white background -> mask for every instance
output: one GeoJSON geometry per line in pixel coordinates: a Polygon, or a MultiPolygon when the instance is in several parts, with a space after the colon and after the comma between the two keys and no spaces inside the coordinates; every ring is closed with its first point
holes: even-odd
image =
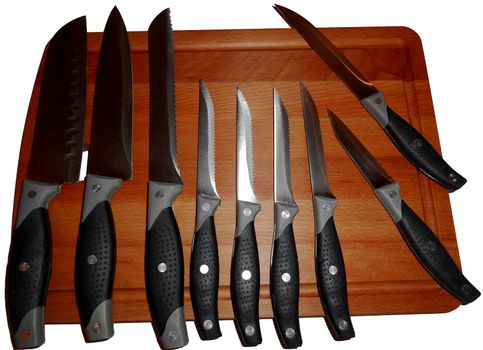
{"type": "MultiPolygon", "coordinates": [[[[450,197],[464,272],[476,286],[483,290],[482,253],[483,234],[481,225],[483,189],[481,180],[483,140],[482,130],[483,28],[479,1],[371,1],[311,1],[281,0],[280,3],[300,13],[318,27],[357,26],[406,26],[415,30],[422,38],[443,153],[448,162],[468,179],[468,183],[450,197]]],[[[101,31],[113,6],[118,5],[129,31],[145,31],[157,13],[171,6],[173,29],[270,28],[286,28],[286,24],[271,7],[272,1],[141,1],[56,1],[48,0],[12,1],[2,0],[0,4],[0,123],[1,161],[0,170],[0,291],[4,291],[4,274],[10,238],[11,216],[19,148],[31,91],[45,44],[60,27],[72,19],[83,15],[87,16],[88,31],[101,31]]],[[[301,319],[304,344],[303,348],[348,349],[471,348],[482,348],[481,323],[477,316],[483,312],[482,299],[448,314],[363,317],[353,317],[357,337],[347,342],[334,342],[321,318],[301,319]]],[[[47,326],[45,349],[158,349],[150,323],[115,324],[116,335],[108,342],[85,345],[78,325],[60,326],[47,326]]],[[[241,348],[232,321],[225,321],[221,324],[223,337],[213,342],[201,342],[191,321],[187,324],[191,342],[186,349],[204,349],[241,348]]],[[[268,349],[280,347],[271,320],[262,320],[263,343],[257,348],[268,349]]],[[[0,349],[11,349],[5,314],[3,293],[0,299],[0,349]]]]}

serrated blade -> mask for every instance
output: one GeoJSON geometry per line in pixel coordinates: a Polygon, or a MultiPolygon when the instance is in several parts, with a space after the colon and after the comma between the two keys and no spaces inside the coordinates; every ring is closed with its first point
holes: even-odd
{"type": "Polygon", "coordinates": [[[237,147],[237,200],[253,203],[258,203],[254,190],[253,181],[253,165],[252,142],[252,119],[250,110],[247,101],[240,88],[237,88],[237,106],[236,115],[237,137],[236,141],[237,147]]]}
{"type": "Polygon", "coordinates": [[[61,184],[78,182],[80,169],[84,137],[85,104],[86,94],[86,17],[80,17],[68,23],[57,32],[49,43],[44,63],[37,115],[27,176],[28,179],[44,182],[61,184]]]}
{"type": "Polygon", "coordinates": [[[349,156],[366,179],[371,186],[376,189],[395,182],[387,173],[367,149],[351,131],[334,113],[329,110],[328,111],[329,118],[336,136],[339,141],[349,156]]]}
{"type": "Polygon", "coordinates": [[[274,5],[274,8],[290,26],[299,32],[299,33],[309,45],[326,63],[352,91],[357,96],[362,99],[379,92],[348,59],[343,54],[340,50],[335,47],[329,39],[307,20],[295,12],[285,7],[278,5],[274,5]]]}
{"type": "Polygon", "coordinates": [[[105,27],[99,57],[96,79],[92,117],[91,135],[87,173],[118,178],[125,180],[132,178],[132,76],[130,48],[127,32],[122,18],[117,8],[113,8],[105,27]]]}
{"type": "Polygon", "coordinates": [[[170,16],[170,10],[166,9],[157,16],[150,25],[148,32],[149,60],[150,88],[150,139],[149,162],[149,179],[154,181],[183,184],[177,163],[176,132],[175,90],[174,71],[174,52],[173,35],[170,16]]]}

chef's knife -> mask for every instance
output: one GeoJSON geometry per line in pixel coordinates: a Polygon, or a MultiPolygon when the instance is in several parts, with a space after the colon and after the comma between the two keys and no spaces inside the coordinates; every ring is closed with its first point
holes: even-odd
{"type": "Polygon", "coordinates": [[[298,259],[292,223],[299,210],[293,198],[291,188],[291,172],[289,128],[287,113],[282,101],[278,92],[274,89],[274,220],[275,224],[271,258],[270,281],[270,291],[275,327],[281,343],[284,348],[296,348],[302,345],[299,322],[299,272],[298,259]]]}
{"type": "Polygon", "coordinates": [[[325,161],[318,113],[314,101],[305,86],[301,83],[302,104],[309,165],[312,189],[312,193],[316,231],[316,250],[315,254],[317,285],[328,328],[335,340],[347,340],[355,336],[350,317],[347,294],[347,287],[344,260],[335,225],[333,215],[338,202],[332,193],[329,187],[325,161]]]}
{"type": "Polygon", "coordinates": [[[480,296],[480,292],[466,279],[438,238],[431,230],[404,201],[401,197],[399,184],[393,180],[376,160],[342,121],[333,113],[329,111],[329,117],[336,137],[359,170],[373,189],[375,194],[387,211],[414,255],[436,281],[463,304],[467,304],[475,300],[480,296]]]}
{"type": "Polygon", "coordinates": [[[112,292],[115,272],[116,248],[115,229],[110,201],[113,194],[121,185],[123,180],[132,179],[132,78],[130,48],[125,25],[118,10],[115,6],[107,20],[99,55],[94,96],[87,173],[85,180],[82,213],[76,250],[75,265],[75,283],[77,303],[83,334],[86,342],[108,340],[114,333],[112,318],[112,292]]]}
{"type": "Polygon", "coordinates": [[[304,18],[291,10],[279,5],[274,5],[275,9],[290,26],[297,30],[300,34],[312,48],[353,92],[360,100],[362,104],[377,121],[400,151],[417,169],[446,188],[450,191],[454,191],[466,184],[466,179],[452,169],[427,140],[412,126],[402,118],[388,106],[383,94],[362,75],[342,53],[331,43],[327,37],[304,18]]]}
{"type": "Polygon", "coordinates": [[[215,212],[221,201],[216,189],[215,174],[215,120],[213,104],[211,97],[204,81],[200,80],[199,85],[198,150],[197,183],[196,221],[192,247],[190,265],[190,291],[196,327],[201,339],[206,340],[216,339],[221,336],[218,317],[218,301],[219,267],[218,250],[214,218],[215,212]]]}
{"type": "Polygon", "coordinates": [[[51,199],[60,192],[60,186],[64,183],[78,183],[84,136],[85,101],[86,89],[86,17],[81,17],[67,24],[56,33],[49,43],[43,65],[42,79],[35,127],[26,179],[23,182],[10,249],[6,278],[6,308],[13,348],[33,348],[41,346],[45,342],[44,310],[51,270],[52,243],[50,222],[47,208],[51,199]]]}
{"type": "Polygon", "coordinates": [[[177,164],[175,105],[174,52],[173,35],[170,17],[170,10],[166,9],[157,16],[150,25],[148,34],[150,90],[149,175],[146,245],[145,250],[145,276],[147,297],[155,332],[162,348],[169,349],[178,348],[186,345],[188,341],[184,312],[184,265],[182,244],[178,226],[172,207],[174,200],[182,192],[183,184],[177,164]]]}
{"type": "Polygon", "coordinates": [[[236,329],[243,346],[256,346],[262,342],[259,320],[260,267],[255,231],[254,220],[261,207],[257,200],[254,190],[253,181],[252,134],[252,124],[251,115],[247,101],[241,90],[237,88],[236,128],[236,146],[237,150],[236,181],[236,225],[231,266],[231,295],[236,329]]]}

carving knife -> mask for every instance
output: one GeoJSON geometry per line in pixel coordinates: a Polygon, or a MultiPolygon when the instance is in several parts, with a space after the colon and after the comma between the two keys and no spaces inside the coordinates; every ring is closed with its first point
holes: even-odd
{"type": "Polygon", "coordinates": [[[431,230],[404,201],[401,197],[399,184],[392,179],[358,139],[340,119],[329,110],[329,116],[335,135],[347,153],[374,191],[376,195],[391,217],[411,251],[432,277],[438,283],[463,304],[467,304],[475,300],[480,296],[480,292],[466,279],[436,235],[431,230]]]}
{"type": "Polygon", "coordinates": [[[82,331],[86,342],[102,341],[111,338],[114,333],[112,317],[112,292],[115,272],[116,252],[115,229],[111,207],[111,197],[124,181],[132,178],[132,77],[130,49],[126,28],[118,9],[114,7],[107,21],[102,40],[96,76],[87,171],[84,186],[83,204],[75,257],[75,282],[76,296],[82,331]]]}
{"type": "Polygon", "coordinates": [[[43,64],[42,79],[34,133],[26,178],[23,182],[9,254],[6,278],[6,310],[13,347],[19,349],[40,347],[45,341],[44,310],[51,270],[52,244],[51,229],[48,211],[49,201],[59,193],[61,184],[78,182],[79,176],[84,136],[84,128],[86,85],[86,17],[80,17],[63,26],[49,42],[43,64]]]}
{"type": "Polygon", "coordinates": [[[204,81],[200,80],[199,87],[198,149],[196,222],[193,239],[190,263],[190,288],[191,300],[195,317],[195,325],[202,340],[211,340],[222,336],[220,329],[218,317],[218,304],[219,268],[218,250],[214,218],[215,212],[221,201],[216,189],[215,174],[215,122],[214,109],[211,97],[204,81]]]}
{"type": "Polygon", "coordinates": [[[298,259],[292,223],[299,210],[293,198],[291,188],[291,172],[289,128],[287,113],[278,91],[274,90],[274,220],[275,224],[271,258],[270,281],[270,291],[275,327],[283,348],[296,348],[302,345],[302,341],[299,323],[299,272],[298,259]]]}
{"type": "Polygon", "coordinates": [[[253,181],[252,128],[251,113],[246,99],[241,90],[237,88],[236,133],[237,160],[236,173],[236,225],[231,266],[231,295],[236,329],[243,346],[256,346],[262,342],[259,320],[260,267],[255,231],[254,219],[261,207],[257,200],[254,190],[253,181]]]}
{"type": "Polygon", "coordinates": [[[328,328],[335,340],[347,340],[355,336],[350,316],[348,304],[346,276],[343,255],[339,241],[333,215],[338,202],[332,193],[329,187],[325,161],[318,113],[314,101],[305,86],[301,84],[301,89],[303,113],[311,181],[315,223],[316,229],[316,248],[315,257],[317,285],[328,328]]]}
{"type": "Polygon", "coordinates": [[[172,207],[174,200],[182,192],[183,184],[177,163],[176,137],[174,64],[174,52],[173,35],[170,17],[170,10],[166,9],[157,16],[150,25],[148,33],[150,91],[149,173],[148,194],[147,226],[145,255],[145,276],[147,297],[155,332],[161,347],[165,349],[172,349],[184,346],[189,343],[184,314],[184,265],[182,244],[178,226],[172,207]]]}
{"type": "Polygon", "coordinates": [[[466,179],[452,169],[427,140],[412,126],[402,118],[388,106],[383,93],[367,80],[337,48],[331,43],[327,37],[304,18],[291,10],[279,5],[274,5],[275,9],[290,26],[297,30],[302,37],[351,90],[359,99],[368,112],[373,116],[402,154],[420,171],[452,192],[460,188],[466,183],[466,179]]]}

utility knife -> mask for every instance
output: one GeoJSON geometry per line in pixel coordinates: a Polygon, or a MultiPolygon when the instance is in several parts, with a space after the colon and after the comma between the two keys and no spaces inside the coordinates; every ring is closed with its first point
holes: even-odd
{"type": "Polygon", "coordinates": [[[291,10],[279,5],[274,5],[275,9],[288,24],[299,32],[299,33],[311,47],[339,77],[359,99],[361,103],[376,120],[399,150],[417,169],[447,189],[451,192],[457,190],[466,183],[466,179],[452,169],[428,141],[412,126],[402,118],[388,106],[383,93],[367,80],[340,51],[331,43],[327,37],[303,17],[291,10]]]}
{"type": "Polygon", "coordinates": [[[311,181],[316,233],[316,245],[315,256],[317,287],[325,315],[325,320],[329,330],[335,340],[347,340],[355,336],[350,316],[348,304],[346,275],[343,256],[333,216],[338,202],[329,187],[318,113],[314,101],[305,86],[301,84],[301,91],[303,112],[307,149],[311,181]]]}
{"type": "Polygon", "coordinates": [[[76,249],[75,264],[75,290],[82,331],[86,342],[102,341],[111,338],[114,333],[112,317],[112,294],[115,270],[116,254],[116,246],[115,229],[111,207],[111,197],[124,181],[132,178],[132,77],[130,49],[126,28],[118,10],[115,6],[108,19],[104,32],[98,62],[94,95],[87,173],[85,180],[81,219],[76,249]]]}
{"type": "Polygon", "coordinates": [[[252,131],[252,117],[247,101],[241,90],[238,87],[237,92],[236,126],[236,225],[232,256],[230,281],[232,305],[233,306],[235,326],[241,342],[243,346],[256,346],[262,342],[259,320],[260,268],[254,221],[257,214],[261,208],[254,191],[253,178],[252,131]]]}
{"type": "Polygon", "coordinates": [[[147,298],[157,339],[163,349],[172,349],[184,346],[189,343],[184,314],[184,265],[182,243],[177,222],[172,206],[175,199],[182,191],[183,184],[177,163],[175,103],[174,60],[173,34],[170,17],[170,10],[166,9],[155,18],[149,27],[148,35],[150,92],[149,155],[149,169],[147,223],[145,254],[145,277],[147,298]]]}
{"type": "Polygon", "coordinates": [[[214,109],[211,97],[204,81],[200,80],[199,85],[198,150],[197,187],[195,232],[193,238],[190,265],[190,292],[197,330],[202,340],[212,340],[221,336],[218,315],[219,259],[214,217],[216,211],[221,201],[216,189],[215,172],[215,120],[214,109]]]}
{"type": "Polygon", "coordinates": [[[274,219],[275,225],[271,256],[270,281],[270,292],[275,326],[281,345],[285,348],[296,348],[302,345],[302,341],[299,323],[299,266],[293,227],[293,221],[299,210],[293,198],[291,187],[291,172],[289,128],[287,113],[278,91],[274,90],[274,193],[274,219]]]}
{"type": "Polygon", "coordinates": [[[410,249],[414,255],[433,278],[438,283],[463,304],[468,304],[480,297],[480,292],[467,280],[436,235],[431,230],[405,202],[401,197],[399,184],[392,179],[364,146],[343,122],[333,113],[329,111],[329,117],[336,137],[359,170],[373,189],[375,194],[390,216],[410,249]]]}
{"type": "Polygon", "coordinates": [[[41,88],[27,174],[22,186],[11,243],[6,276],[6,309],[12,343],[14,348],[20,349],[40,347],[45,341],[44,310],[51,271],[52,241],[48,207],[50,200],[59,193],[61,184],[78,182],[84,137],[85,102],[86,96],[86,17],[80,17],[67,24],[58,31],[48,44],[43,65],[41,88]]]}

